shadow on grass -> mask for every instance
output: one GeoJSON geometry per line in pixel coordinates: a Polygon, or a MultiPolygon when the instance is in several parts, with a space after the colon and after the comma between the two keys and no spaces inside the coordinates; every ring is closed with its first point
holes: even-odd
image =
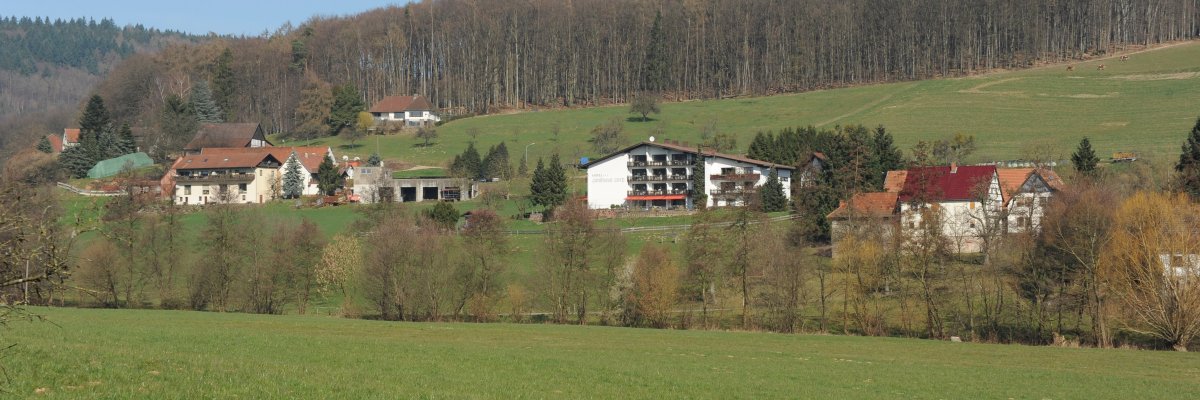
{"type": "Polygon", "coordinates": [[[432,142],[428,143],[417,143],[412,145],[413,148],[424,148],[431,147],[437,144],[436,142],[432,142]]]}
{"type": "Polygon", "coordinates": [[[639,122],[637,123],[646,122],[653,122],[657,120],[654,118],[648,117],[644,118],[640,116],[633,116],[631,117],[627,117],[626,120],[628,122],[639,122]]]}
{"type": "Polygon", "coordinates": [[[356,144],[343,144],[338,146],[339,149],[346,150],[350,150],[359,148],[364,146],[361,144],[354,143],[356,144]]]}

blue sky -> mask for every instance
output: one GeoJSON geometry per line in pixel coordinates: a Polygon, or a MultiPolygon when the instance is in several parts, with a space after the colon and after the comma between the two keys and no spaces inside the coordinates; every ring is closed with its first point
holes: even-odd
{"type": "Polygon", "coordinates": [[[65,19],[83,17],[98,19],[112,18],[118,26],[140,23],[148,27],[181,31],[198,34],[215,33],[253,36],[265,32],[272,32],[286,22],[298,25],[315,15],[327,16],[352,14],[393,4],[404,4],[409,0],[195,0],[185,1],[163,0],[4,0],[0,10],[0,15],[59,18],[65,19]]]}

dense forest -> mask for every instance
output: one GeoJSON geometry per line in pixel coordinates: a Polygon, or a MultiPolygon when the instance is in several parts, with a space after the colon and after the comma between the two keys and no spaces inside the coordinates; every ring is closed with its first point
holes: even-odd
{"type": "Polygon", "coordinates": [[[0,17],[0,148],[6,153],[28,146],[34,138],[55,131],[59,131],[73,120],[76,110],[82,106],[82,101],[98,82],[122,60],[138,52],[148,52],[160,49],[168,43],[178,43],[196,39],[174,31],[163,31],[138,25],[119,27],[110,19],[95,20],[82,18],[66,20],[35,17],[0,17]]]}
{"type": "Polygon", "coordinates": [[[235,85],[227,106],[231,120],[258,121],[271,131],[289,131],[295,126],[306,89],[353,84],[368,104],[387,95],[418,93],[429,96],[437,106],[451,113],[482,113],[507,108],[576,106],[625,102],[635,93],[652,90],[674,100],[792,92],[865,83],[959,75],[996,68],[1020,68],[1044,61],[1090,58],[1118,49],[1195,37],[1200,29],[1200,5],[1194,0],[1102,0],[970,2],[939,0],[910,0],[887,2],[827,0],[597,0],[563,1],[428,0],[400,7],[383,8],[348,17],[315,18],[297,26],[284,26],[272,35],[173,48],[147,59],[130,61],[110,78],[101,94],[144,102],[115,117],[146,125],[159,114],[165,97],[148,99],[146,93],[185,95],[190,81],[212,80],[218,59],[227,48],[235,85]]]}

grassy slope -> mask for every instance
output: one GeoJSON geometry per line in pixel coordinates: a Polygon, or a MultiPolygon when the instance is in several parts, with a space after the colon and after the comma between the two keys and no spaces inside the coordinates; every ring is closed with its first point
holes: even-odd
{"type": "MultiPolygon", "coordinates": [[[[719,131],[737,134],[739,144],[744,150],[756,131],[808,125],[831,127],[838,124],[886,125],[896,136],[898,145],[905,149],[917,141],[943,138],[958,132],[976,135],[980,142],[976,160],[1014,159],[1020,157],[1026,147],[1049,147],[1061,157],[1067,157],[1082,136],[1091,136],[1093,145],[1103,157],[1115,151],[1139,151],[1145,156],[1173,158],[1200,111],[1193,102],[1200,87],[1200,41],[1132,55],[1127,63],[1111,59],[1080,63],[1072,73],[1060,65],[1021,71],[994,73],[975,77],[886,84],[779,96],[664,104],[656,121],[624,123],[630,140],[643,140],[659,128],[663,137],[696,142],[703,126],[716,119],[719,131]],[[1107,66],[1103,72],[1095,68],[1101,62],[1107,66]]],[[[413,146],[419,142],[410,135],[367,139],[349,153],[365,157],[378,146],[385,158],[427,165],[442,165],[467,146],[469,130],[476,129],[481,150],[505,140],[515,162],[530,142],[538,143],[529,148],[532,160],[558,149],[566,159],[592,155],[586,141],[590,129],[612,118],[629,119],[625,105],[477,117],[453,121],[440,127],[438,143],[428,148],[413,146]],[[555,124],[561,129],[557,141],[551,133],[555,124]]],[[[339,146],[344,144],[334,137],[317,142],[339,146]]]]}
{"type": "Polygon", "coordinates": [[[1080,349],[954,343],[918,340],[750,333],[708,332],[541,325],[398,323],[297,316],[268,316],[168,311],[34,309],[55,323],[19,323],[4,333],[5,339],[21,345],[6,352],[11,394],[32,397],[37,388],[49,389],[44,398],[234,398],[398,398],[402,397],[581,398],[1187,398],[1200,391],[1200,355],[1163,352],[1080,349]]]}

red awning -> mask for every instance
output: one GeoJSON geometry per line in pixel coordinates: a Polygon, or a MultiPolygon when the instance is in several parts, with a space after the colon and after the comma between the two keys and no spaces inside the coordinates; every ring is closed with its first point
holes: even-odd
{"type": "Polygon", "coordinates": [[[627,196],[625,200],[636,200],[640,201],[651,200],[682,200],[686,199],[686,194],[679,194],[677,195],[655,195],[633,196],[627,196]]]}

